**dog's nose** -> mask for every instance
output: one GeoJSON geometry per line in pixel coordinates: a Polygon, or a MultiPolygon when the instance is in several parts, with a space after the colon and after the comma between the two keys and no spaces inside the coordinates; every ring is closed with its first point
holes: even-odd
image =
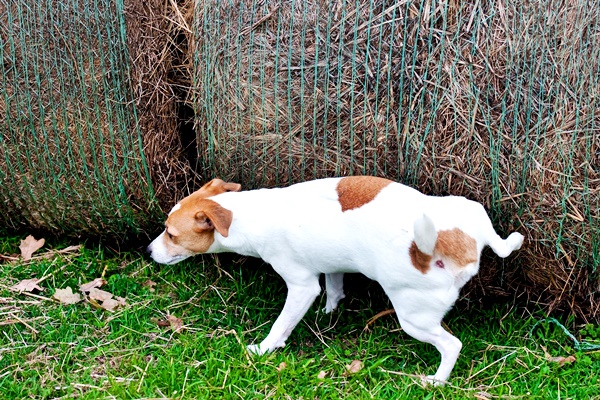
{"type": "Polygon", "coordinates": [[[148,245],[145,250],[146,253],[150,255],[152,254],[152,250],[151,245],[148,245]]]}

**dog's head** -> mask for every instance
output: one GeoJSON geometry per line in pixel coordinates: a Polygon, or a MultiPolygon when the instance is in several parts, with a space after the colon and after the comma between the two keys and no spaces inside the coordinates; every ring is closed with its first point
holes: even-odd
{"type": "Polygon", "coordinates": [[[214,179],[175,205],[169,214],[165,226],[165,230],[148,246],[147,251],[156,262],[166,264],[173,264],[183,260],[193,255],[207,252],[214,241],[215,231],[227,238],[232,220],[232,212],[222,207],[214,201],[210,197],[227,192],[236,192],[241,190],[241,185],[235,183],[225,182],[219,179],[214,179]]]}

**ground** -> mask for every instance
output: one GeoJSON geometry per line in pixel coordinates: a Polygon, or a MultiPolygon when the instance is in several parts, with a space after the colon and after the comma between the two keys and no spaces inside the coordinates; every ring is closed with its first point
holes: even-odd
{"type": "Polygon", "coordinates": [[[31,261],[23,261],[17,256],[20,237],[0,238],[0,254],[18,259],[0,258],[0,398],[222,398],[331,399],[394,398],[457,399],[470,398],[579,399],[600,398],[600,350],[576,348],[577,342],[599,346],[600,327],[592,325],[583,326],[567,316],[553,319],[539,311],[516,307],[505,301],[486,308],[467,306],[464,298],[446,318],[446,326],[464,343],[464,349],[446,387],[422,387],[421,376],[434,373],[440,358],[434,347],[416,341],[402,332],[393,314],[383,316],[365,328],[369,319],[390,306],[378,285],[360,277],[349,277],[347,296],[339,309],[329,316],[318,311],[326,304],[322,296],[289,338],[288,346],[272,354],[258,357],[246,354],[245,345],[265,337],[286,296],[283,282],[267,266],[233,257],[197,257],[177,265],[163,266],[152,263],[141,251],[114,251],[101,244],[90,244],[63,254],[56,251],[77,243],[51,243],[35,253],[31,261]],[[71,288],[78,293],[80,285],[98,278],[106,280],[101,289],[124,299],[125,305],[108,312],[88,294],[77,304],[65,305],[52,299],[56,289],[71,288]],[[46,278],[38,285],[45,290],[21,293],[9,289],[23,280],[46,278]]]}

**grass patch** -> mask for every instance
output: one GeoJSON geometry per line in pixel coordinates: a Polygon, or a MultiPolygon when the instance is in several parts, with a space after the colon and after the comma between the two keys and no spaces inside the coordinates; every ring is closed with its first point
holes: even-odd
{"type": "MultiPolygon", "coordinates": [[[[600,351],[579,351],[560,326],[539,313],[533,315],[500,304],[485,310],[452,310],[446,319],[447,325],[465,346],[451,377],[451,385],[441,388],[421,387],[419,376],[434,373],[440,357],[433,347],[414,340],[401,331],[394,315],[380,318],[365,332],[366,320],[390,306],[378,286],[358,277],[348,277],[348,293],[339,310],[328,316],[318,312],[326,300],[322,296],[292,334],[286,347],[270,355],[250,357],[244,346],[265,337],[285,300],[284,282],[266,265],[244,264],[231,257],[199,257],[170,267],[153,264],[139,252],[114,253],[100,247],[83,247],[77,254],[57,255],[28,262],[4,262],[0,267],[0,393],[7,398],[51,398],[70,397],[95,398],[314,398],[325,399],[352,398],[528,398],[597,398],[600,394],[600,351]],[[56,288],[77,287],[104,274],[107,284],[103,289],[125,298],[128,306],[112,313],[82,303],[66,306],[47,300],[56,288]],[[40,284],[45,290],[35,297],[8,290],[22,279],[49,277],[40,284]],[[179,333],[155,323],[170,314],[183,320],[185,329],[179,333]],[[346,366],[359,359],[365,367],[353,374],[346,373],[346,366]]],[[[593,325],[579,326],[569,319],[559,321],[579,340],[599,344],[600,328],[593,325]]],[[[19,239],[0,239],[0,254],[17,253],[19,239]]]]}

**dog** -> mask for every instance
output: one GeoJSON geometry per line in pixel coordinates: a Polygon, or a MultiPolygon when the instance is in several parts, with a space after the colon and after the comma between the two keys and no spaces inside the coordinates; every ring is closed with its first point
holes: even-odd
{"type": "Polygon", "coordinates": [[[284,279],[288,291],[284,307],[267,336],[260,344],[246,347],[251,353],[264,354],[284,346],[287,339],[321,291],[319,275],[325,273],[326,303],[324,311],[330,314],[344,297],[343,273],[358,272],[379,283],[391,300],[403,331],[416,339],[434,345],[441,354],[441,362],[434,375],[424,378],[427,383],[439,385],[447,381],[460,353],[462,342],[442,327],[441,320],[457,300],[461,287],[478,272],[481,250],[488,245],[502,259],[521,247],[524,237],[518,232],[511,233],[505,241],[497,234],[483,206],[466,198],[453,196],[442,197],[428,196],[412,188],[383,178],[368,176],[353,176],[313,180],[283,188],[242,191],[240,185],[215,179],[174,206],[167,218],[164,231],[148,246],[147,251],[157,263],[173,264],[196,254],[230,252],[264,259],[284,279]]]}

